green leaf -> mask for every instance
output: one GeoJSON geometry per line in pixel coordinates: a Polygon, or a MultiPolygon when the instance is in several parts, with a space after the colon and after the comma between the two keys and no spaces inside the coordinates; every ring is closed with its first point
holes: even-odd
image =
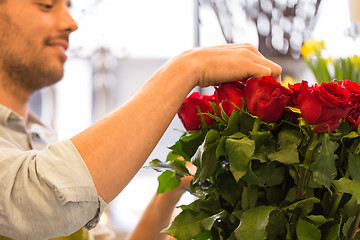
{"type": "Polygon", "coordinates": [[[261,131],[263,132],[258,131],[256,132],[251,132],[251,134],[250,139],[255,141],[256,149],[256,151],[261,147],[265,145],[269,145],[269,144],[273,145],[272,135],[270,131],[261,131]]]}
{"type": "Polygon", "coordinates": [[[211,231],[204,231],[200,233],[193,238],[193,240],[206,240],[210,239],[212,235],[211,231]]]}
{"type": "Polygon", "coordinates": [[[321,240],[321,231],[314,225],[300,218],[296,226],[296,232],[298,239],[299,240],[321,240]]]}
{"type": "Polygon", "coordinates": [[[179,158],[182,156],[178,154],[173,151],[172,151],[168,153],[166,160],[166,162],[170,161],[174,161],[179,159],[179,158]]]}
{"type": "Polygon", "coordinates": [[[168,170],[164,172],[163,172],[158,178],[159,185],[157,190],[157,194],[170,191],[177,187],[180,183],[180,180],[178,176],[173,172],[168,170]]]}
{"type": "Polygon", "coordinates": [[[351,177],[355,180],[360,181],[360,155],[349,153],[349,157],[348,170],[351,177]]]}
{"type": "Polygon", "coordinates": [[[327,135],[325,135],[322,142],[317,151],[315,151],[319,154],[314,154],[314,162],[309,166],[312,171],[312,177],[315,182],[320,184],[326,187],[326,188],[330,188],[331,182],[336,176],[337,170],[335,166],[335,160],[337,159],[337,155],[335,153],[339,145],[337,142],[332,141],[328,139],[327,135]]]}
{"type": "Polygon", "coordinates": [[[324,240],[336,240],[340,239],[340,229],[341,225],[340,224],[336,224],[332,226],[325,232],[325,235],[324,240]]]}
{"type": "Polygon", "coordinates": [[[238,172],[233,176],[237,175],[236,176],[237,180],[246,174],[250,160],[255,150],[255,143],[254,141],[247,138],[244,138],[239,140],[237,139],[227,139],[225,145],[225,146],[228,156],[232,172],[234,170],[238,172]]]}
{"type": "Polygon", "coordinates": [[[191,210],[196,212],[200,212],[203,211],[208,213],[212,215],[213,214],[217,214],[219,210],[217,204],[217,200],[216,200],[212,197],[207,198],[209,199],[198,199],[188,205],[183,205],[179,207],[183,210],[191,210]]]}
{"type": "Polygon", "coordinates": [[[269,153],[267,156],[270,160],[275,161],[277,161],[286,164],[294,164],[299,163],[299,154],[295,145],[288,145],[286,146],[281,146],[277,152],[269,153]]]}
{"type": "Polygon", "coordinates": [[[239,132],[239,123],[240,115],[238,111],[233,111],[228,121],[228,125],[221,134],[223,135],[221,136],[229,136],[237,132],[239,132]]]}
{"type": "MultiPolygon", "coordinates": [[[[352,144],[349,150],[349,152],[356,154],[360,154],[360,138],[355,138],[357,139],[354,139],[352,144]]],[[[358,128],[359,130],[360,133],[360,124],[358,128]]]]}
{"type": "Polygon", "coordinates": [[[342,178],[338,180],[335,180],[332,182],[335,187],[336,190],[341,193],[348,193],[352,195],[356,200],[359,205],[360,203],[360,181],[352,180],[346,178],[342,178]]]}
{"type": "Polygon", "coordinates": [[[216,150],[216,157],[219,158],[221,156],[225,156],[226,154],[225,144],[227,137],[222,137],[220,140],[216,150]]]}
{"type": "Polygon", "coordinates": [[[288,129],[284,129],[279,133],[278,138],[278,143],[283,146],[290,145],[294,145],[297,147],[299,146],[302,141],[303,137],[303,136],[300,132],[293,130],[288,129]]]}
{"type": "Polygon", "coordinates": [[[240,132],[237,132],[229,136],[229,138],[234,139],[241,139],[245,137],[246,137],[246,135],[240,132]]]}
{"type": "Polygon", "coordinates": [[[358,206],[357,201],[354,196],[352,196],[349,201],[347,201],[345,205],[339,211],[339,212],[344,218],[344,219],[350,216],[356,216],[356,212],[358,211],[359,205],[358,206]]]}
{"type": "Polygon", "coordinates": [[[189,175],[189,173],[187,169],[184,165],[180,160],[176,161],[173,161],[164,163],[157,159],[153,159],[149,164],[150,167],[156,170],[161,171],[169,170],[178,174],[182,176],[189,175]]]}
{"type": "Polygon", "coordinates": [[[286,231],[286,226],[284,217],[282,213],[279,212],[281,211],[272,211],[270,215],[269,222],[266,228],[266,230],[268,234],[267,239],[272,240],[276,240],[285,239],[286,231]]]}
{"type": "Polygon", "coordinates": [[[279,188],[281,187],[279,186],[275,187],[269,187],[265,188],[266,199],[269,205],[278,205],[283,201],[285,196],[284,197],[283,189],[279,188]]]}
{"type": "Polygon", "coordinates": [[[261,161],[262,162],[266,162],[268,161],[267,154],[274,151],[274,150],[277,146],[277,143],[272,139],[272,135],[270,131],[258,132],[260,131],[256,132],[251,132],[251,134],[250,139],[255,141],[255,152],[252,158],[252,159],[256,159],[261,161]]]}
{"type": "Polygon", "coordinates": [[[237,182],[230,171],[226,171],[225,172],[219,175],[217,179],[217,187],[218,191],[224,200],[225,200],[233,206],[237,205],[236,204],[239,200],[241,196],[241,190],[238,183],[237,182]]]}
{"type": "Polygon", "coordinates": [[[359,133],[355,132],[357,131],[353,131],[348,134],[342,137],[345,138],[351,138],[349,139],[354,138],[360,137],[359,133]]]}
{"type": "Polygon", "coordinates": [[[333,220],[334,219],[327,219],[322,215],[308,215],[310,216],[305,217],[309,220],[317,227],[318,227],[324,224],[333,220]]]}
{"type": "Polygon", "coordinates": [[[200,145],[191,160],[193,164],[197,167],[197,170],[194,177],[194,181],[195,183],[201,180],[207,179],[209,177],[214,173],[216,169],[217,161],[216,152],[220,135],[216,130],[211,129],[208,132],[203,143],[200,145]]]}
{"type": "MultiPolygon", "coordinates": [[[[225,124],[225,122],[222,118],[212,114],[208,113],[203,113],[199,112],[198,115],[203,116],[204,116],[204,115],[209,117],[213,119],[217,122],[224,124],[225,124]]],[[[204,127],[207,127],[208,126],[206,122],[205,122],[203,118],[202,119],[204,127]]]]}
{"type": "Polygon", "coordinates": [[[248,134],[252,131],[253,127],[253,126],[255,119],[254,117],[250,116],[250,114],[244,111],[242,111],[240,115],[240,117],[239,122],[241,123],[239,127],[240,127],[240,129],[239,131],[243,133],[248,134]]]}
{"type": "Polygon", "coordinates": [[[286,195],[285,201],[286,200],[288,202],[294,202],[296,198],[297,187],[295,186],[290,189],[288,191],[286,195]]]}
{"type": "Polygon", "coordinates": [[[285,210],[290,210],[290,211],[295,209],[296,208],[301,208],[308,207],[310,203],[310,205],[311,205],[315,203],[319,203],[321,201],[318,198],[314,197],[309,197],[311,198],[304,199],[296,202],[288,206],[282,208],[285,210]]]}
{"type": "Polygon", "coordinates": [[[269,221],[269,217],[270,213],[276,210],[276,207],[270,206],[266,206],[262,206],[256,207],[250,209],[246,211],[241,215],[239,227],[235,231],[235,235],[238,239],[245,240],[265,240],[267,235],[266,228],[269,221]]]}
{"type": "Polygon", "coordinates": [[[267,145],[263,145],[258,148],[256,148],[255,152],[252,158],[260,161],[264,163],[268,161],[268,159],[267,155],[269,152],[273,152],[273,149],[277,147],[276,146],[268,144],[267,145]]]}
{"type": "Polygon", "coordinates": [[[262,164],[256,171],[255,169],[255,174],[261,178],[266,185],[266,186],[270,187],[278,185],[283,181],[284,177],[284,168],[282,167],[278,167],[276,163],[272,162],[268,162],[270,163],[262,164]]]}
{"type": "Polygon", "coordinates": [[[179,154],[179,155],[184,157],[185,160],[190,161],[191,157],[194,155],[197,150],[198,146],[200,146],[202,143],[206,135],[207,131],[202,130],[198,131],[194,131],[190,132],[186,135],[183,136],[172,146],[168,148],[174,151],[174,153],[179,154]]]}
{"type": "Polygon", "coordinates": [[[246,181],[248,183],[254,184],[258,186],[263,187],[265,186],[265,183],[262,178],[258,177],[261,176],[256,174],[255,173],[252,169],[252,165],[254,164],[250,160],[247,172],[242,178],[242,180],[246,181]]]}
{"type": "Polygon", "coordinates": [[[217,161],[216,154],[217,143],[216,142],[208,145],[206,147],[202,153],[200,154],[199,163],[198,165],[194,163],[194,165],[198,167],[194,177],[194,181],[195,183],[199,181],[200,180],[204,180],[208,178],[213,175],[216,170],[217,161]]]}
{"type": "Polygon", "coordinates": [[[258,187],[255,185],[251,185],[251,183],[248,187],[244,187],[243,190],[241,200],[241,205],[242,209],[246,210],[246,209],[255,207],[255,206],[257,202],[258,194],[258,187]]]}
{"type": "Polygon", "coordinates": [[[355,217],[349,217],[345,223],[344,224],[343,228],[342,229],[342,233],[345,235],[343,236],[349,237],[350,231],[351,228],[354,221],[355,221],[355,217]]]}
{"type": "Polygon", "coordinates": [[[204,212],[196,212],[189,210],[184,210],[176,217],[168,229],[162,230],[167,234],[173,236],[179,240],[187,240],[192,239],[196,236],[199,236],[202,232],[210,230],[216,220],[222,217],[225,213],[224,211],[214,215],[211,215],[204,212]]]}
{"type": "Polygon", "coordinates": [[[210,129],[206,135],[205,140],[205,145],[207,145],[214,142],[220,138],[220,133],[217,131],[213,129],[210,129]]]}

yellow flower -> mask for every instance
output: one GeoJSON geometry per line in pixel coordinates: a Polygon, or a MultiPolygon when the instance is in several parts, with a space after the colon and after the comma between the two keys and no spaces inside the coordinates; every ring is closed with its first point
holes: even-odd
{"type": "Polygon", "coordinates": [[[282,85],[287,88],[289,88],[288,85],[290,84],[294,84],[298,82],[291,77],[289,76],[284,76],[283,80],[282,81],[282,85]]]}
{"type": "Polygon", "coordinates": [[[360,57],[356,55],[352,56],[354,57],[349,58],[349,60],[351,64],[351,65],[355,66],[356,69],[359,69],[360,67],[360,57]]]}
{"type": "Polygon", "coordinates": [[[306,59],[309,59],[314,55],[320,56],[323,49],[326,49],[324,41],[319,42],[315,40],[305,40],[300,50],[301,55],[306,59]]]}

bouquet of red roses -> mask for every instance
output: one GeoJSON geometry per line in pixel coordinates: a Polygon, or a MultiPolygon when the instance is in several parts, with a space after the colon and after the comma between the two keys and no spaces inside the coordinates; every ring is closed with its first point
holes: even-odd
{"type": "Polygon", "coordinates": [[[360,239],[359,229],[360,217],[360,87],[357,83],[347,80],[310,85],[305,81],[291,85],[286,88],[269,76],[226,83],[216,87],[213,96],[206,96],[193,93],[184,102],[178,114],[186,130],[181,138],[172,146],[165,163],[155,159],[149,165],[156,170],[164,172],[159,176],[158,193],[168,191],[178,186],[182,177],[190,174],[185,166],[188,160],[197,168],[189,188],[190,193],[198,198],[188,206],[181,206],[182,211],[164,232],[179,240],[226,239],[260,240],[299,239],[329,240],[334,239],[360,239]]]}

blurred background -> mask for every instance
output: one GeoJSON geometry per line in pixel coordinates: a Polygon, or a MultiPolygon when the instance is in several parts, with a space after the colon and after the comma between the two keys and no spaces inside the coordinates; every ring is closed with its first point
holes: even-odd
{"type": "MultiPolygon", "coordinates": [[[[146,80],[168,59],[190,48],[228,43],[252,43],[267,57],[283,66],[283,77],[289,76],[297,80],[305,79],[313,82],[313,77],[300,55],[299,51],[304,39],[324,40],[326,45],[326,54],[333,57],[348,57],[359,53],[360,49],[357,13],[360,12],[355,6],[359,0],[199,0],[115,0],[73,0],[72,14],[79,26],[79,30],[72,34],[70,40],[69,58],[65,66],[65,75],[63,80],[56,85],[36,93],[32,98],[31,107],[35,113],[39,115],[44,122],[57,130],[59,139],[66,139],[81,131],[106,114],[129,99],[146,80]],[[350,3],[355,5],[349,8],[350,3]]],[[[123,191],[110,205],[102,219],[102,225],[108,227],[117,235],[116,239],[123,239],[135,226],[147,204],[156,191],[158,173],[150,169],[143,168],[123,191]]],[[[182,135],[183,127],[176,116],[165,134],[149,158],[147,162],[155,158],[165,160],[169,147],[182,135]]],[[[185,194],[179,204],[191,202],[191,196],[185,194]]],[[[208,89],[194,89],[206,92],[208,89]]]]}

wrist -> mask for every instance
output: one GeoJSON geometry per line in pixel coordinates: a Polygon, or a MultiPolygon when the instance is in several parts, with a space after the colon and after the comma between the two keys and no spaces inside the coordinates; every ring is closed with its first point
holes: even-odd
{"type": "Polygon", "coordinates": [[[185,189],[173,189],[175,190],[171,190],[173,191],[158,194],[157,196],[164,204],[168,204],[169,206],[174,207],[180,199],[185,191],[185,189]]]}
{"type": "Polygon", "coordinates": [[[200,85],[200,81],[202,73],[201,68],[202,70],[201,61],[198,60],[197,54],[198,56],[198,49],[191,49],[193,50],[188,50],[183,52],[174,58],[170,61],[170,65],[175,68],[175,71],[182,75],[182,78],[186,80],[185,82],[190,85],[190,90],[200,85]]]}

